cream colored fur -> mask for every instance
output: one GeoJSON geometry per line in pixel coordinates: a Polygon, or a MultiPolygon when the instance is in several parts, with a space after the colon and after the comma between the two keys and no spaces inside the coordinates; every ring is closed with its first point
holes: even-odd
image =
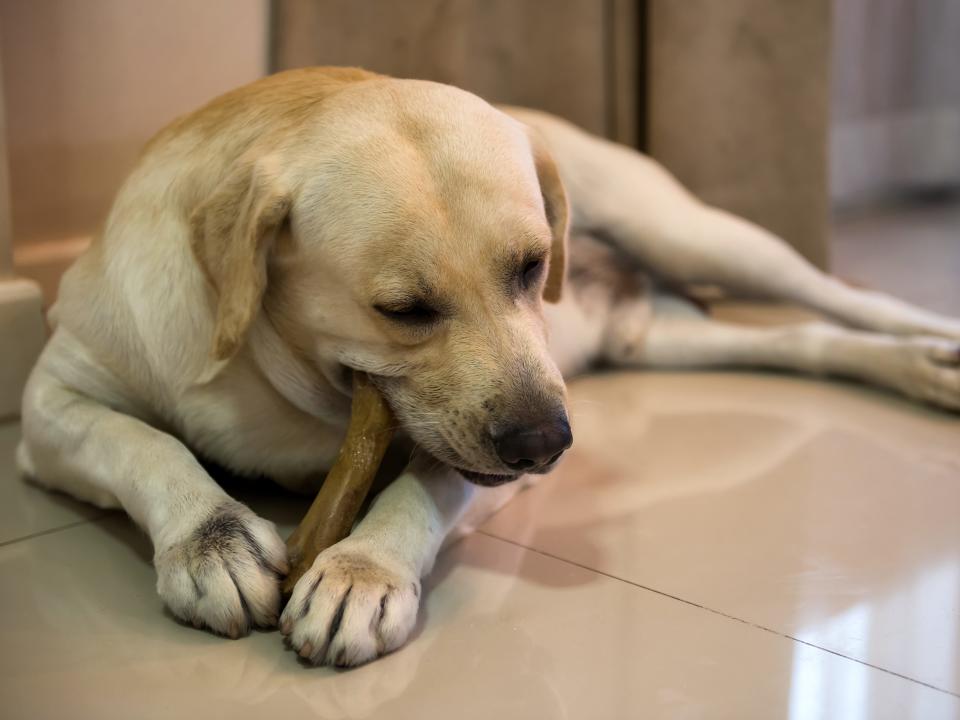
{"type": "Polygon", "coordinates": [[[161,597],[177,617],[235,638],[255,626],[280,626],[294,648],[311,662],[356,665],[403,645],[416,621],[421,582],[446,536],[475,524],[510,497],[519,483],[489,489],[469,482],[451,466],[490,476],[506,473],[488,438],[500,428],[546,413],[564,413],[563,378],[601,359],[621,365],[763,365],[859,377],[950,408],[960,407],[957,343],[960,325],[892,299],[851,290],[819,273],[764,230],[697,202],[653,161],[538,112],[494,108],[466,92],[433,83],[385,78],[357,70],[325,68],[288,72],[237,90],[169,126],[152,141],[118,196],[101,236],[66,274],[51,320],[56,329],[29,381],[24,400],[19,466],[30,479],[104,507],[122,507],[151,536],[161,597]],[[310,492],[334,459],[348,415],[350,370],[370,372],[419,450],[346,539],[320,556],[281,614],[278,580],[286,570],[285,546],[272,525],[229,497],[196,459],[206,457],[239,472],[310,492]],[[680,283],[709,282],[740,292],[801,302],[859,330],[828,326],[748,331],[711,322],[685,300],[649,293],[628,281],[635,268],[613,267],[609,276],[589,274],[592,236],[600,236],[630,262],[680,283]],[[389,316],[425,298],[438,313],[428,324],[389,316]],[[565,265],[577,276],[561,295],[565,265]],[[569,224],[577,241],[565,246],[569,224]]]}

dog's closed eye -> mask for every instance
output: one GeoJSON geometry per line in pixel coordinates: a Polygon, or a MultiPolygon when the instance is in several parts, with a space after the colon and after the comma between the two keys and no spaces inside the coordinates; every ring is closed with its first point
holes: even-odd
{"type": "Polygon", "coordinates": [[[383,316],[393,321],[407,325],[422,326],[433,324],[441,318],[440,312],[423,301],[415,301],[411,303],[394,306],[375,304],[374,309],[383,316]]]}

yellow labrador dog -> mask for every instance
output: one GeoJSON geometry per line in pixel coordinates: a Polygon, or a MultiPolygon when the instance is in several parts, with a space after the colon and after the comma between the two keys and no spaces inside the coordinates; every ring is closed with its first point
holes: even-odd
{"type": "Polygon", "coordinates": [[[177,617],[231,637],[277,623],[298,653],[316,664],[356,665],[401,646],[415,625],[422,579],[447,534],[506,500],[522,474],[547,472],[571,443],[563,378],[599,362],[622,366],[754,365],[854,376],[953,409],[960,407],[960,324],[879,295],[851,289],[819,273],[768,232],[695,200],[653,161],[538,112],[493,107],[467,92],[435,83],[393,79],[353,69],[316,68],[279,74],[234,91],[170,125],[153,140],[119,193],[102,233],[63,278],[59,301],[50,316],[55,331],[26,386],[18,463],[25,476],[103,507],[122,507],[153,540],[159,595],[177,617]],[[348,418],[351,370],[369,372],[420,451],[379,496],[348,538],[319,556],[281,613],[278,581],[286,570],[285,546],[274,527],[226,494],[197,461],[203,456],[246,476],[268,476],[286,487],[312,491],[334,458],[348,418]],[[795,300],[840,322],[771,329],[746,329],[710,321],[691,303],[646,279],[642,269],[677,286],[706,281],[736,293],[795,300]]]}

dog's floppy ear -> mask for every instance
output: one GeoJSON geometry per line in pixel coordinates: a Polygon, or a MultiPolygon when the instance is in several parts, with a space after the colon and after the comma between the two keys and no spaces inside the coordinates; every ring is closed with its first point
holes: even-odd
{"type": "Polygon", "coordinates": [[[279,163],[273,158],[268,157],[250,161],[241,160],[210,197],[195,210],[190,217],[192,251],[217,293],[212,359],[222,363],[232,357],[240,347],[261,305],[267,281],[267,257],[276,235],[290,210],[290,196],[279,177],[279,163]]]}
{"type": "Polygon", "coordinates": [[[560,301],[566,273],[566,258],[569,228],[569,203],[555,163],[535,130],[530,130],[528,134],[541,190],[547,220],[550,226],[552,235],[552,243],[550,261],[543,296],[548,302],[555,303],[560,301]]]}

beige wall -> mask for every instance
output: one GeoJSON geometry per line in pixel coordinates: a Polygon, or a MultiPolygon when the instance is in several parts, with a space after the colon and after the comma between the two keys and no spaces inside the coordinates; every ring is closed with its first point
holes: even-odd
{"type": "Polygon", "coordinates": [[[5,120],[5,113],[2,76],[2,54],[0,54],[0,281],[12,275],[13,271],[12,240],[12,228],[10,216],[9,185],[9,177],[7,157],[7,147],[5,120]]]}
{"type": "Polygon", "coordinates": [[[5,84],[14,245],[18,264],[37,265],[58,248],[37,245],[90,234],[103,219],[117,187],[131,167],[142,144],[165,123],[222,92],[264,74],[267,44],[267,0],[165,0],[158,2],[115,0],[25,0],[0,2],[0,60],[5,84]]]}

